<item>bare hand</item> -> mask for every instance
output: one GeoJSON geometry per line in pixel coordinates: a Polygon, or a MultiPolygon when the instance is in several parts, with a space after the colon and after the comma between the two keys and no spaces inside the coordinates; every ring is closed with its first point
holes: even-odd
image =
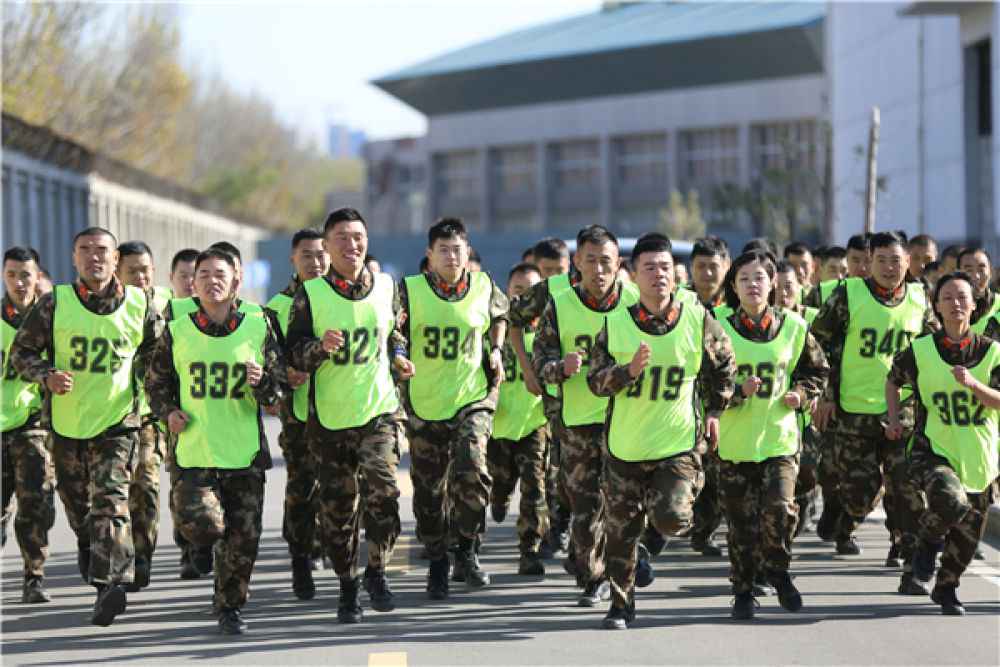
{"type": "Polygon", "coordinates": [[[534,371],[534,369],[529,366],[523,369],[523,373],[525,386],[528,392],[536,396],[541,396],[545,394],[545,392],[534,371]]]}
{"type": "Polygon", "coordinates": [[[339,330],[326,330],[322,339],[322,347],[325,352],[330,353],[337,351],[344,345],[345,339],[343,331],[339,330]]]}
{"type": "Polygon", "coordinates": [[[819,431],[825,431],[829,425],[836,409],[836,404],[831,401],[820,401],[816,407],[813,416],[814,423],[819,431]]]}
{"type": "Polygon", "coordinates": [[[47,376],[45,382],[49,391],[55,394],[60,395],[66,394],[72,390],[74,385],[73,375],[69,372],[61,371],[54,371],[47,376]]]}
{"type": "Polygon", "coordinates": [[[247,372],[247,382],[252,387],[257,387],[259,384],[263,376],[263,369],[260,365],[253,361],[247,361],[245,364],[247,372]]]}
{"type": "Polygon", "coordinates": [[[709,446],[709,451],[714,451],[718,448],[719,432],[719,421],[718,417],[711,416],[706,418],[706,436],[709,446]]]}
{"type": "Polygon", "coordinates": [[[563,370],[564,376],[568,378],[573,376],[581,370],[583,363],[583,358],[581,352],[575,351],[566,355],[566,356],[563,360],[563,370]]]}
{"type": "Polygon", "coordinates": [[[641,342],[629,365],[629,373],[632,378],[638,378],[649,364],[651,357],[651,349],[646,342],[641,342]]]}
{"type": "Polygon", "coordinates": [[[174,410],[168,415],[167,422],[168,427],[171,433],[178,434],[182,432],[186,427],[190,420],[190,418],[187,414],[180,410],[174,410]]]}
{"type": "Polygon", "coordinates": [[[756,376],[750,376],[741,386],[741,393],[744,398],[748,399],[754,396],[760,388],[762,384],[762,380],[756,376]]]}
{"type": "Polygon", "coordinates": [[[400,380],[407,380],[411,378],[415,375],[415,366],[411,360],[401,355],[395,357],[393,364],[400,380]]]}
{"type": "Polygon", "coordinates": [[[783,398],[783,402],[785,406],[792,410],[798,410],[802,405],[801,395],[796,391],[788,391],[783,398]]]}
{"type": "Polygon", "coordinates": [[[294,389],[303,385],[309,378],[309,374],[297,370],[289,366],[287,369],[287,376],[290,387],[294,389]]]}
{"type": "Polygon", "coordinates": [[[491,368],[496,378],[498,383],[502,383],[505,379],[505,373],[501,349],[496,348],[491,351],[489,359],[491,368]]]}
{"type": "Polygon", "coordinates": [[[956,381],[964,387],[971,389],[975,388],[978,384],[978,382],[968,369],[962,366],[954,366],[952,369],[952,373],[956,381]]]}
{"type": "Polygon", "coordinates": [[[887,439],[892,440],[897,440],[901,438],[903,434],[904,428],[897,417],[896,419],[890,419],[888,424],[885,425],[884,430],[887,439]]]}

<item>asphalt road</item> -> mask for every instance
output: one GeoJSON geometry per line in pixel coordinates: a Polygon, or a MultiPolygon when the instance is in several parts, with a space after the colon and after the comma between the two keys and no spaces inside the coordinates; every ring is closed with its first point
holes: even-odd
{"type": "Polygon", "coordinates": [[[43,605],[20,604],[21,561],[13,538],[4,551],[2,563],[2,660],[9,665],[172,664],[198,660],[205,664],[277,665],[342,664],[394,667],[409,665],[607,665],[611,664],[868,665],[1000,665],[1000,552],[988,545],[986,562],[979,561],[963,580],[960,595],[969,612],[964,618],[944,617],[930,600],[896,595],[897,572],[883,568],[887,534],[876,516],[859,533],[866,550],[860,557],[835,557],[832,547],[809,535],[796,542],[793,570],[806,605],[797,615],[782,611],[774,598],[763,598],[755,621],[738,624],[728,618],[730,596],[725,558],[705,558],[690,551],[685,541],[674,542],[656,561],[657,580],[637,595],[638,620],[629,632],[604,632],[599,626],[606,609],[576,608],[574,586],[557,561],[550,561],[546,578],[517,577],[514,515],[501,526],[490,526],[482,559],[493,575],[493,586],[479,592],[465,592],[462,584],[453,584],[451,599],[431,603],[424,595],[425,562],[419,560],[414,538],[408,473],[401,469],[403,535],[390,568],[398,610],[380,615],[366,608],[365,624],[344,627],[336,623],[337,580],[331,571],[317,572],[318,597],[308,602],[298,601],[291,593],[287,551],[280,534],[284,473],[280,459],[268,478],[264,536],[245,614],[251,632],[237,639],[219,636],[210,610],[211,580],[183,581],[178,578],[178,551],[173,544],[165,497],[152,587],[129,597],[128,609],[109,629],[89,625],[94,590],[81,584],[75,562],[75,543],[59,504],[47,579],[53,602],[43,605]]]}

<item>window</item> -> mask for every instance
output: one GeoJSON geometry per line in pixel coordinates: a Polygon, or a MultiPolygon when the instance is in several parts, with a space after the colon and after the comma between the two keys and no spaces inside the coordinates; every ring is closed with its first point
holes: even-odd
{"type": "Polygon", "coordinates": [[[557,189],[584,190],[591,190],[598,191],[600,187],[600,148],[597,140],[578,140],[551,144],[549,148],[552,182],[553,187],[557,189]]]}
{"type": "Polygon", "coordinates": [[[455,198],[474,198],[479,196],[480,187],[479,161],[475,151],[470,150],[439,154],[435,156],[435,168],[437,183],[437,192],[440,197],[455,198]]]}
{"type": "Polygon", "coordinates": [[[679,134],[678,150],[679,170],[679,181],[683,190],[696,189],[705,189],[722,184],[738,182],[740,169],[739,138],[737,127],[684,131],[679,134]]]}
{"type": "Polygon", "coordinates": [[[752,177],[755,181],[759,179],[769,170],[798,170],[815,169],[817,164],[818,144],[818,130],[816,122],[812,120],[799,121],[752,126],[750,130],[752,177]]]}
{"type": "Polygon", "coordinates": [[[532,195],[536,192],[537,178],[537,164],[535,147],[530,145],[496,148],[491,151],[491,171],[496,194],[500,196],[509,195],[532,195]]]}
{"type": "Polygon", "coordinates": [[[613,151],[617,186],[629,188],[665,189],[667,184],[667,138],[665,134],[643,134],[616,138],[613,142],[613,151]]]}

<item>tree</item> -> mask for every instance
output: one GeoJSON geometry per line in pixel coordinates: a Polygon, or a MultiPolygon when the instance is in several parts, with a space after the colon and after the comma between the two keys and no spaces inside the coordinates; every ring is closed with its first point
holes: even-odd
{"type": "Polygon", "coordinates": [[[680,192],[675,190],[670,193],[667,207],[660,211],[660,231],[669,237],[675,239],[694,239],[705,235],[706,227],[702,215],[697,191],[693,190],[688,191],[686,199],[680,192]]]}

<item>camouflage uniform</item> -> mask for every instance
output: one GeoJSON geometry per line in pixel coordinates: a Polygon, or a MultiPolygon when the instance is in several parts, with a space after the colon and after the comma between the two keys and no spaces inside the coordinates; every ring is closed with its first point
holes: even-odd
{"type": "MultiPolygon", "coordinates": [[[[272,464],[264,429],[260,428],[259,450],[250,466],[244,469],[183,468],[174,460],[171,495],[173,518],[179,532],[194,547],[215,547],[215,609],[238,609],[245,604],[262,531],[264,473],[272,464]]],[[[180,379],[174,366],[172,334],[168,328],[159,340],[147,371],[145,385],[153,413],[166,423],[170,413],[180,409],[181,395],[180,379]]],[[[286,381],[284,359],[269,318],[263,352],[263,377],[252,391],[259,406],[269,406],[280,402],[286,381]]],[[[190,316],[201,331],[211,336],[225,336],[235,330],[244,317],[252,316],[238,312],[234,305],[224,323],[213,322],[201,309],[190,316]]]]}
{"type": "Polygon", "coordinates": [[[517,527],[520,554],[537,553],[549,527],[549,510],[546,501],[546,458],[548,454],[546,430],[543,426],[520,440],[492,439],[488,442],[487,455],[488,470],[493,480],[491,504],[506,506],[516,485],[520,480],[520,503],[517,527]]]}
{"type": "MultiPolygon", "coordinates": [[[[90,550],[88,581],[98,585],[131,582],[134,576],[134,549],[128,503],[128,496],[141,421],[136,400],[132,410],[122,421],[89,440],[72,439],[54,433],[53,454],[58,490],[81,551],[90,550]]],[[[53,345],[53,324],[55,309],[55,292],[40,297],[35,307],[26,317],[11,348],[11,362],[23,377],[43,385],[48,374],[56,369],[48,357],[53,345]]],[[[98,315],[110,314],[119,308],[125,299],[124,287],[115,277],[101,293],[91,291],[79,280],[72,286],[85,308],[98,315]]],[[[152,290],[146,290],[147,305],[143,326],[143,337],[132,363],[134,377],[141,379],[148,365],[148,359],[162,329],[162,321],[153,304],[152,290]]],[[[51,398],[44,392],[42,425],[49,427],[51,423],[51,398]]]]}
{"type": "MultiPolygon", "coordinates": [[[[298,420],[292,410],[292,391],[288,390],[287,401],[282,402],[281,415],[282,427],[278,441],[285,463],[287,479],[285,489],[282,535],[288,545],[291,557],[313,557],[316,553],[319,502],[317,467],[308,445],[306,424],[298,420]]],[[[294,298],[302,282],[294,276],[281,294],[294,298]]],[[[275,324],[275,331],[280,336],[281,328],[275,324]]]]}
{"type": "MultiPolygon", "coordinates": [[[[912,486],[926,494],[926,511],[906,513],[907,521],[902,527],[901,555],[908,560],[915,552],[920,539],[934,545],[944,545],[938,579],[941,584],[958,585],[958,580],[969,564],[986,529],[989,506],[996,501],[996,481],[982,493],[968,493],[948,461],[934,452],[925,433],[927,413],[919,395],[918,370],[913,349],[909,347],[895,357],[887,379],[898,387],[907,386],[914,389],[915,426],[908,457],[908,479],[912,486]]],[[[971,336],[971,344],[964,346],[946,344],[944,330],[934,333],[936,348],[943,361],[949,365],[973,368],[981,362],[989,347],[991,339],[985,336],[971,336]]],[[[1000,391],[1000,369],[995,369],[988,385],[1000,391]]]]}
{"type": "MultiPolygon", "coordinates": [[[[604,424],[589,424],[569,427],[562,424],[560,431],[560,470],[571,514],[571,557],[576,565],[578,585],[585,586],[604,577],[605,569],[606,532],[605,528],[606,502],[601,482],[604,463],[604,452],[601,445],[604,424]]],[[[537,376],[542,383],[561,385],[566,379],[563,368],[564,353],[559,334],[555,302],[550,299],[545,307],[533,345],[532,364],[537,376]]],[[[593,299],[579,283],[573,287],[580,299],[591,308],[600,312],[610,312],[617,306],[623,289],[619,280],[603,300],[593,299]]],[[[580,372],[585,372],[591,363],[587,360],[580,372]]]]}
{"type": "MultiPolygon", "coordinates": [[[[836,468],[839,501],[843,509],[835,529],[837,542],[848,539],[878,503],[879,493],[885,481],[884,505],[892,544],[899,545],[902,537],[902,526],[908,522],[905,513],[917,510],[924,505],[916,490],[907,480],[905,450],[914,422],[912,402],[908,401],[901,413],[901,420],[906,430],[900,440],[890,441],[885,436],[883,422],[885,416],[847,413],[840,407],[839,396],[841,365],[850,315],[846,285],[842,283],[835,289],[814,320],[811,331],[826,353],[832,370],[824,399],[835,402],[837,407],[830,430],[829,449],[824,454],[831,454],[836,468]]],[[[889,307],[899,305],[905,296],[905,290],[885,296],[871,278],[866,283],[875,299],[889,307]]],[[[923,333],[935,331],[939,326],[932,309],[928,307],[924,315],[923,333]]]]}
{"type": "MultiPolygon", "coordinates": [[[[720,488],[728,523],[727,542],[731,567],[730,576],[735,594],[751,591],[757,574],[774,575],[788,571],[791,558],[791,543],[800,512],[795,501],[795,490],[799,473],[799,453],[794,455],[776,456],[760,462],[740,462],[720,460],[720,488]]],[[[790,391],[798,392],[802,405],[806,406],[823,393],[830,370],[823,352],[811,334],[807,334],[802,352],[791,374],[790,391]]],[[[773,340],[780,332],[785,316],[782,309],[767,309],[771,317],[769,325],[749,327],[741,311],[728,317],[728,323],[743,337],[750,341],[767,342],[773,340]]],[[[745,400],[739,385],[748,378],[741,375],[736,378],[737,388],[727,407],[739,407],[745,400]]]]}
{"type": "Polygon", "coordinates": [[[129,511],[131,519],[136,561],[144,563],[147,570],[151,565],[158,538],[160,486],[160,471],[164,458],[164,439],[159,422],[154,419],[147,419],[138,433],[138,443],[135,465],[129,490],[129,511]]]}
{"type": "MultiPolygon", "coordinates": [[[[603,488],[607,501],[607,565],[614,607],[626,607],[633,593],[638,544],[647,518],[654,528],[663,535],[680,535],[691,529],[694,521],[694,503],[705,482],[700,457],[693,449],[658,461],[626,462],[606,454],[603,481],[603,488]]],[[[704,350],[695,388],[709,415],[718,415],[728,402],[733,392],[733,379],[736,371],[730,340],[717,322],[705,314],[703,334],[704,350]]],[[[618,364],[608,349],[608,333],[606,324],[597,335],[591,353],[591,366],[587,377],[590,390],[597,396],[614,396],[635,383],[626,364],[618,364]]],[[[628,309],[636,325],[645,332],[657,335],[669,333],[676,324],[683,308],[695,306],[679,304],[675,297],[665,316],[656,316],[639,303],[628,309]]],[[[592,448],[607,451],[607,433],[601,426],[600,444],[591,443],[592,448]]],[[[704,436],[702,414],[697,418],[700,441],[704,436]]]]}
{"type": "MultiPolygon", "coordinates": [[[[53,527],[55,516],[55,473],[46,431],[41,425],[40,413],[30,415],[25,424],[2,434],[2,544],[6,543],[8,525],[13,517],[14,530],[24,563],[24,579],[44,578],[44,565],[48,555],[48,531],[53,527]],[[13,510],[13,502],[16,495],[17,501],[16,516],[13,510]]],[[[4,320],[17,330],[24,318],[6,295],[0,305],[4,320]]],[[[8,365],[0,361],[4,374],[13,371],[8,365]]]]}
{"type": "MultiPolygon", "coordinates": [[[[332,431],[323,427],[315,414],[315,405],[311,405],[306,438],[318,480],[319,518],[325,551],[340,578],[355,578],[358,564],[360,527],[364,523],[369,571],[385,571],[401,529],[398,500],[400,493],[395,479],[399,459],[400,412],[380,415],[360,427],[332,431]]],[[[306,291],[301,287],[294,295],[287,340],[288,360],[292,366],[313,374],[330,356],[314,333],[312,311],[306,291]]],[[[371,272],[365,269],[357,282],[348,281],[331,268],[326,278],[334,290],[346,299],[356,300],[366,298],[375,284],[371,272]]],[[[405,352],[405,340],[397,327],[389,336],[386,353],[390,359],[405,352]]],[[[394,320],[399,322],[402,307],[397,294],[393,301],[394,320]]]]}
{"type": "MultiPolygon", "coordinates": [[[[487,395],[481,400],[462,407],[451,419],[440,421],[424,421],[407,405],[411,461],[411,476],[414,487],[414,509],[417,537],[425,546],[430,559],[437,562],[447,554],[450,522],[457,535],[474,542],[485,529],[485,512],[492,484],[486,462],[486,451],[499,391],[499,380],[490,369],[484,354],[488,388],[487,395]],[[449,513],[446,504],[449,500],[453,509],[449,513]]],[[[448,301],[459,301],[467,294],[469,281],[464,274],[455,288],[432,272],[427,274],[428,284],[437,296],[448,301]]],[[[509,303],[506,296],[494,283],[489,305],[491,328],[499,321],[506,322],[509,303]]],[[[406,316],[403,320],[403,337],[409,341],[410,325],[408,295],[404,281],[399,291],[402,311],[406,316]]]]}

